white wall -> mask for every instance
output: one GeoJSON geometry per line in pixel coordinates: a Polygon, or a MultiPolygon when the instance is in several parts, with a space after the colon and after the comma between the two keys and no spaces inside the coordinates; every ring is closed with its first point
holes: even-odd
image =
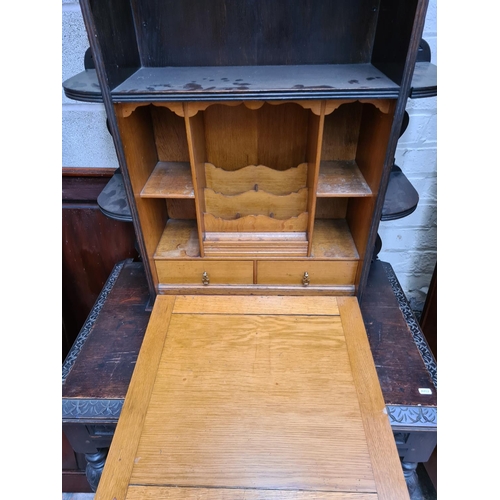
{"type": "MultiPolygon", "coordinates": [[[[436,126],[437,98],[409,100],[407,108],[410,118],[409,127],[399,141],[396,156],[396,164],[400,167],[419,193],[420,200],[416,212],[403,219],[381,223],[379,232],[383,246],[378,258],[391,263],[413,308],[417,313],[422,309],[436,260],[437,240],[436,173],[437,133],[436,126]]],[[[105,124],[106,116],[103,105],[78,102],[67,98],[62,94],[62,161],[64,167],[118,167],[114,146],[105,124]]],[[[62,0],[62,81],[84,70],[84,54],[89,45],[77,0],[62,0]]],[[[437,65],[437,0],[430,0],[423,37],[431,46],[433,63],[437,65]]]]}

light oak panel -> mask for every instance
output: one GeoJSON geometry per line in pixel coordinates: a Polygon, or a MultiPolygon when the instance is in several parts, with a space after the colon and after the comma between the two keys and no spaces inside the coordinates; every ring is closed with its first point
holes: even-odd
{"type": "Polygon", "coordinates": [[[261,261],[257,262],[257,284],[282,284],[303,286],[303,276],[307,272],[310,282],[309,286],[320,285],[345,285],[354,284],[354,281],[358,265],[358,261],[309,261],[305,260],[301,261],[261,261]]]}
{"type": "Polygon", "coordinates": [[[144,187],[141,191],[140,196],[144,198],[194,198],[194,192],[190,165],[189,162],[158,162],[146,183],[144,187]]]}
{"type": "Polygon", "coordinates": [[[338,317],[292,316],[176,314],[172,318],[140,442],[135,457],[131,483],[138,485],[167,485],[248,488],[295,489],[328,491],[375,492],[375,488],[352,376],[341,323],[338,317]]]}
{"type": "Polygon", "coordinates": [[[229,261],[201,260],[173,261],[157,260],[156,263],[158,278],[161,283],[180,284],[203,284],[202,279],[203,273],[207,272],[211,284],[253,284],[253,261],[229,261]]]}
{"type": "Polygon", "coordinates": [[[223,104],[210,105],[203,113],[198,113],[199,117],[203,116],[206,127],[206,161],[226,170],[235,170],[248,165],[256,165],[260,163],[268,164],[258,160],[258,114],[243,105],[233,106],[227,106],[223,104]]]}
{"type": "Polygon", "coordinates": [[[190,219],[196,221],[196,210],[195,199],[169,198],[166,199],[167,212],[169,219],[190,219]]]}
{"type": "Polygon", "coordinates": [[[278,315],[317,315],[336,316],[340,314],[337,304],[337,298],[333,297],[270,297],[265,295],[240,297],[224,296],[207,297],[203,296],[181,295],[177,297],[174,312],[178,314],[184,313],[191,314],[195,313],[204,314],[250,314],[265,315],[269,314],[278,315]]]}
{"type": "Polygon", "coordinates": [[[153,255],[164,228],[167,218],[166,204],[161,200],[141,199],[140,193],[151,173],[158,162],[158,158],[154,138],[154,131],[148,106],[139,108],[128,117],[124,118],[120,116],[121,104],[116,104],[117,121],[121,137],[129,175],[145,247],[150,270],[152,275],[153,283],[157,286],[157,280],[153,260],[153,255]]]}
{"type": "Polygon", "coordinates": [[[253,190],[257,191],[261,190],[276,195],[285,195],[299,190],[306,187],[307,175],[307,164],[305,163],[299,165],[283,171],[277,170],[261,165],[250,165],[234,171],[230,171],[219,168],[207,162],[205,166],[206,183],[207,187],[217,192],[227,195],[234,195],[253,190]]]}
{"type": "Polygon", "coordinates": [[[371,191],[354,160],[348,161],[322,161],[320,165],[317,193],[317,197],[364,197],[373,195],[371,191]]]}
{"type": "MultiPolygon", "coordinates": [[[[237,256],[250,258],[279,257],[307,257],[307,252],[308,244],[305,231],[301,232],[293,232],[279,231],[281,232],[207,232],[204,244],[205,252],[205,256],[233,257],[237,256]]],[[[263,226],[261,230],[265,231],[268,226],[263,226]]],[[[281,228],[276,225],[276,229],[281,228]]]]}
{"type": "Polygon", "coordinates": [[[315,222],[315,231],[313,241],[311,256],[315,259],[325,259],[358,260],[359,256],[355,242],[351,234],[350,229],[346,221],[342,219],[322,219],[315,222]]]}
{"type": "Polygon", "coordinates": [[[308,213],[304,212],[296,217],[292,217],[285,219],[277,219],[269,217],[265,215],[248,215],[230,220],[215,216],[209,213],[203,214],[206,233],[213,232],[274,232],[278,231],[289,232],[305,232],[307,228],[308,218],[308,213]]]}
{"type": "MultiPolygon", "coordinates": [[[[195,198],[196,217],[200,247],[200,253],[203,258],[204,252],[202,242],[203,242],[204,228],[202,214],[206,211],[204,202],[203,191],[206,186],[204,171],[204,166],[206,159],[205,132],[205,127],[202,114],[198,114],[190,119],[186,112],[185,121],[188,147],[195,198]]],[[[188,109],[188,103],[184,103],[184,109],[188,109]]]]}
{"type": "Polygon", "coordinates": [[[194,488],[164,487],[146,486],[130,486],[127,496],[127,500],[241,500],[375,500],[379,497],[373,493],[360,493],[326,492],[318,491],[312,492],[291,490],[291,491],[276,490],[228,489],[194,488]]]}
{"type": "Polygon", "coordinates": [[[318,219],[345,219],[347,211],[347,207],[349,199],[347,198],[329,198],[317,197],[316,202],[315,227],[318,219]]]}
{"type": "Polygon", "coordinates": [[[374,363],[357,299],[353,297],[339,297],[338,301],[342,323],[346,333],[346,342],[352,371],[358,395],[364,427],[378,493],[380,499],[410,499],[402,471],[395,442],[392,433],[374,363]]]}
{"type": "Polygon", "coordinates": [[[309,117],[308,135],[307,144],[308,178],[308,210],[309,214],[308,229],[308,238],[309,242],[308,251],[308,255],[310,255],[314,229],[314,225],[316,206],[316,197],[319,166],[321,158],[321,147],[323,135],[325,114],[324,116],[325,102],[322,102],[319,116],[312,114],[309,117]]]}
{"type": "Polygon", "coordinates": [[[295,285],[260,285],[256,284],[248,285],[231,285],[229,290],[227,285],[213,285],[207,286],[192,284],[193,285],[179,284],[160,284],[158,285],[159,293],[171,295],[196,294],[207,296],[225,295],[229,292],[235,296],[244,296],[260,294],[264,294],[268,296],[316,296],[332,297],[345,296],[352,296],[355,292],[355,285],[329,285],[309,287],[298,287],[295,285]]]}
{"type": "MultiPolygon", "coordinates": [[[[157,148],[159,161],[182,162],[189,162],[189,153],[187,143],[186,131],[184,119],[165,107],[159,107],[153,104],[150,109],[154,127],[156,148],[157,148]]],[[[182,103],[171,103],[171,105],[182,108],[182,103]]]]}
{"type": "Polygon", "coordinates": [[[163,345],[168,332],[175,297],[170,296],[156,297],[156,299],[137,361],[126,396],[121,415],[114,434],[112,446],[109,451],[101,479],[94,500],[125,500],[135,456],[152,391],[156,373],[163,349],[163,345]]]}
{"type": "Polygon", "coordinates": [[[295,193],[282,196],[275,195],[262,191],[248,191],[239,195],[227,196],[215,192],[207,187],[204,191],[206,212],[210,213],[215,217],[230,219],[253,215],[263,215],[269,217],[283,220],[298,216],[302,213],[307,211],[308,189],[304,188],[295,193]]]}
{"type": "Polygon", "coordinates": [[[342,105],[332,113],[325,117],[321,159],[325,161],[353,160],[356,156],[360,125],[363,106],[360,102],[355,102],[342,105]]]}
{"type": "Polygon", "coordinates": [[[166,224],[160,240],[154,255],[155,260],[162,259],[176,259],[195,258],[200,256],[200,250],[196,220],[181,220],[169,219],[166,224]]]}

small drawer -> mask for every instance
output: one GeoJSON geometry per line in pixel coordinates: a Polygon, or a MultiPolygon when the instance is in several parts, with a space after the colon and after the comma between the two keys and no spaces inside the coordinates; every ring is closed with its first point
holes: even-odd
{"type": "Polygon", "coordinates": [[[358,261],[262,261],[257,263],[257,284],[312,286],[317,285],[350,285],[354,284],[358,265],[358,261]]]}
{"type": "Polygon", "coordinates": [[[180,284],[197,284],[201,285],[220,284],[253,284],[253,261],[208,261],[204,260],[188,261],[155,261],[159,283],[180,284]]]}

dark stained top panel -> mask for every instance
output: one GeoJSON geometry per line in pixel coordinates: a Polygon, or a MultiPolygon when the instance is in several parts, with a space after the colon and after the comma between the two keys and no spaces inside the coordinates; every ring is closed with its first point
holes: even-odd
{"type": "Polygon", "coordinates": [[[433,97],[437,96],[437,66],[428,62],[417,62],[415,66],[410,94],[411,99],[433,97]]]}
{"type": "Polygon", "coordinates": [[[246,99],[298,99],[354,97],[398,97],[399,87],[371,64],[357,64],[355,65],[313,65],[291,66],[231,66],[142,68],[111,91],[114,102],[152,100],[217,100],[246,99]]]}
{"type": "MultiPolygon", "coordinates": [[[[324,99],[347,98],[398,98],[399,86],[370,64],[350,65],[259,66],[240,66],[141,68],[130,77],[111,91],[113,102],[148,101],[218,100],[279,99],[324,99]]],[[[87,70],[64,81],[63,86],[67,97],[80,101],[103,102],[95,70],[87,70]]]]}

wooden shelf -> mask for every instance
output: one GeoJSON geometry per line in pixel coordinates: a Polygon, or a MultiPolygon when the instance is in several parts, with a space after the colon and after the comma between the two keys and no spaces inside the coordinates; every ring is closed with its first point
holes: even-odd
{"type": "Polygon", "coordinates": [[[278,98],[286,96],[288,98],[324,98],[375,97],[398,98],[399,86],[370,63],[357,64],[281,65],[249,66],[211,66],[189,67],[142,67],[127,79],[111,91],[114,102],[152,100],[163,101],[188,100],[247,99],[278,98]]]}
{"type": "Polygon", "coordinates": [[[365,197],[372,196],[372,192],[360,171],[355,161],[321,161],[318,180],[317,197],[365,197]]]}
{"type": "Polygon", "coordinates": [[[158,162],[145,185],[140,194],[141,198],[173,198],[194,199],[194,192],[190,166],[188,162],[158,162]]]}
{"type": "Polygon", "coordinates": [[[312,247],[312,253],[311,257],[315,260],[359,260],[359,254],[350,232],[347,222],[343,219],[315,219],[312,247]]]}
{"type": "MultiPolygon", "coordinates": [[[[312,247],[312,256],[304,259],[325,260],[359,260],[359,254],[350,232],[347,222],[343,219],[316,219],[312,247]]],[[[179,220],[172,219],[168,220],[154,255],[154,260],[186,259],[200,258],[199,242],[195,220],[179,220]]],[[[303,233],[287,234],[274,234],[275,237],[281,240],[282,246],[287,239],[293,242],[305,241],[303,233]]],[[[250,235],[254,241],[260,238],[265,241],[272,237],[273,233],[269,233],[267,237],[265,233],[250,235]]],[[[273,256],[255,255],[247,255],[247,258],[265,259],[273,256]]],[[[226,234],[224,238],[229,242],[237,238],[237,235],[226,234]]],[[[218,240],[214,233],[208,238],[212,240],[218,240]]],[[[282,254],[280,258],[290,258],[286,254],[282,254]]]]}
{"type": "Polygon", "coordinates": [[[181,259],[200,258],[200,251],[196,220],[183,220],[169,219],[167,222],[154,255],[155,260],[181,259]]]}

